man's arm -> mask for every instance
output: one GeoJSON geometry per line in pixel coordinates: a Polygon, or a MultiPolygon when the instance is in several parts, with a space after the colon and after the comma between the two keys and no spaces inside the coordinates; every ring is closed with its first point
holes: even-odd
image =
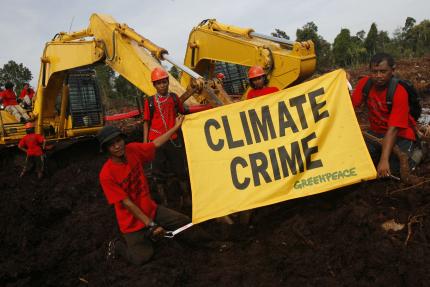
{"type": "Polygon", "coordinates": [[[126,197],[125,199],[121,201],[122,205],[129,211],[133,214],[133,216],[140,220],[142,222],[147,226],[149,225],[152,220],[142,212],[140,208],[136,205],[134,203],[129,197],[126,197]]]}
{"type": "Polygon", "coordinates": [[[143,143],[147,143],[148,141],[148,128],[149,126],[148,121],[144,121],[143,124],[143,143]]]}
{"type": "Polygon", "coordinates": [[[382,147],[382,151],[381,155],[377,168],[378,177],[385,177],[390,175],[391,174],[390,169],[389,160],[392,150],[397,138],[398,129],[397,127],[389,126],[387,131],[383,139],[382,147]]]}
{"type": "Polygon", "coordinates": [[[156,148],[160,147],[162,145],[169,140],[172,135],[179,129],[182,124],[184,117],[183,115],[178,115],[180,116],[176,117],[175,126],[173,127],[165,133],[154,140],[153,142],[156,148]]]}
{"type": "MultiPolygon", "coordinates": [[[[150,226],[150,224],[152,221],[148,216],[144,214],[140,208],[128,197],[127,197],[121,201],[122,205],[139,220],[144,223],[146,227],[150,226]]],[[[165,232],[164,228],[160,226],[155,226],[157,227],[152,230],[151,236],[162,236],[165,232]]]]}

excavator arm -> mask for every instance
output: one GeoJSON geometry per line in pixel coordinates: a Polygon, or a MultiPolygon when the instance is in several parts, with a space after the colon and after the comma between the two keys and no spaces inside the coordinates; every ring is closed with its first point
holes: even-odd
{"type": "MultiPolygon", "coordinates": [[[[78,129],[74,128],[66,118],[65,108],[68,102],[67,72],[73,69],[87,67],[99,63],[107,64],[148,96],[156,93],[150,80],[150,72],[154,67],[161,66],[158,60],[165,51],[137,33],[126,25],[117,23],[112,17],[107,15],[92,14],[88,28],[78,32],[57,34],[54,39],[46,44],[41,61],[41,66],[34,111],[34,115],[37,120],[37,132],[42,133],[46,126],[52,127],[55,131],[55,136],[59,138],[77,135],[93,134],[102,125],[100,121],[96,127],[83,127],[78,129]],[[56,98],[61,92],[62,96],[60,116],[55,106],[56,98]]],[[[180,95],[186,91],[176,79],[170,76],[170,89],[180,95]]]]}
{"type": "MultiPolygon", "coordinates": [[[[268,76],[270,86],[275,86],[281,89],[303,80],[310,76],[314,72],[316,64],[316,59],[313,41],[301,42],[296,42],[288,40],[256,33],[252,28],[242,28],[223,24],[218,22],[214,19],[209,19],[201,22],[198,26],[194,27],[190,33],[184,61],[184,64],[198,73],[210,77],[214,77],[215,62],[221,62],[238,65],[248,68],[255,65],[258,65],[264,68],[268,76]]],[[[186,74],[181,80],[183,85],[187,85],[190,79],[186,74]]]]}

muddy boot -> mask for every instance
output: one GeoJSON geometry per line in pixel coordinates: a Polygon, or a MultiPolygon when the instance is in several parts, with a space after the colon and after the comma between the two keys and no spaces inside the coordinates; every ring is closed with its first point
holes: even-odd
{"type": "Polygon", "coordinates": [[[167,197],[165,192],[164,189],[164,185],[162,184],[157,184],[157,191],[158,195],[160,198],[160,200],[161,204],[167,207],[168,205],[167,197]]]}

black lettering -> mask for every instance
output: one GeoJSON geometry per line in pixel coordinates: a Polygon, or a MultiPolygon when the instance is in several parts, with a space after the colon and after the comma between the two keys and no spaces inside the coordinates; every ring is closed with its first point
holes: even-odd
{"type": "Polygon", "coordinates": [[[292,142],[291,145],[291,157],[288,153],[284,145],[278,148],[279,160],[280,160],[283,173],[283,177],[288,177],[289,175],[289,170],[291,170],[291,173],[295,175],[297,172],[297,165],[300,172],[304,172],[304,167],[302,158],[299,145],[298,142],[292,142]],[[287,166],[288,163],[288,168],[287,166]]]}
{"type": "Polygon", "coordinates": [[[276,152],[274,149],[270,149],[269,152],[272,168],[274,176],[274,180],[278,180],[281,179],[279,167],[277,159],[276,152]]]}
{"type": "Polygon", "coordinates": [[[204,129],[207,143],[210,148],[214,151],[221,151],[224,146],[224,141],[223,139],[219,139],[217,143],[215,144],[211,136],[210,129],[210,127],[215,127],[213,128],[218,129],[221,127],[219,123],[214,119],[210,119],[205,122],[205,124],[204,129]]]}
{"type": "Polygon", "coordinates": [[[301,140],[304,156],[305,154],[306,164],[306,169],[309,170],[323,166],[321,160],[317,160],[313,161],[311,159],[312,154],[317,153],[318,151],[318,146],[309,147],[308,142],[316,138],[316,136],[315,132],[309,135],[301,140]]]}
{"type": "Polygon", "coordinates": [[[250,178],[246,176],[243,182],[239,182],[237,171],[237,166],[240,165],[243,167],[247,167],[248,165],[246,161],[241,157],[235,157],[232,161],[230,165],[230,169],[232,178],[233,184],[237,189],[241,190],[245,189],[249,186],[250,182],[250,178]]]}
{"type": "Polygon", "coordinates": [[[316,101],[316,97],[323,95],[324,95],[324,89],[322,86],[321,88],[315,91],[310,92],[308,96],[309,96],[309,99],[315,123],[322,119],[329,117],[329,114],[327,110],[325,110],[320,113],[319,110],[323,108],[326,104],[326,101],[325,101],[318,103],[316,101]]]}
{"type": "Polygon", "coordinates": [[[259,119],[255,110],[249,110],[248,112],[250,121],[254,134],[255,142],[257,143],[261,142],[260,132],[263,137],[263,138],[266,142],[268,139],[268,134],[270,131],[270,135],[271,139],[277,138],[276,137],[276,135],[269,108],[268,106],[263,106],[261,110],[262,110],[262,121],[259,119]]]}
{"type": "Polygon", "coordinates": [[[279,124],[279,135],[280,137],[285,136],[285,130],[290,127],[293,133],[299,132],[297,126],[292,117],[284,101],[278,103],[279,124]]]}
{"type": "Polygon", "coordinates": [[[236,142],[233,138],[230,126],[228,120],[227,116],[223,116],[221,117],[223,124],[224,128],[229,149],[231,149],[244,146],[244,144],[243,140],[236,140],[236,142]]]}
{"type": "Polygon", "coordinates": [[[307,125],[306,117],[304,112],[303,105],[306,101],[306,99],[305,95],[300,95],[289,100],[291,106],[296,107],[297,112],[301,123],[302,129],[304,129],[308,128],[308,123],[307,125]]]}
{"type": "Polygon", "coordinates": [[[250,154],[249,156],[250,160],[250,164],[252,171],[254,183],[254,186],[258,186],[261,185],[260,181],[260,177],[259,175],[261,174],[265,181],[267,183],[272,181],[267,171],[268,163],[266,156],[261,152],[256,152],[258,153],[250,154]]]}
{"type": "Polygon", "coordinates": [[[244,132],[247,144],[248,145],[252,144],[253,142],[249,127],[248,122],[246,117],[246,113],[242,111],[241,113],[240,111],[240,116],[244,132]]]}

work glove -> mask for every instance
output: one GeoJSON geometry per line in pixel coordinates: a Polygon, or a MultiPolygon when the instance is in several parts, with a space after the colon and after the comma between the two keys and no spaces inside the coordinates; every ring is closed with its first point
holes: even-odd
{"type": "Polygon", "coordinates": [[[151,239],[152,241],[156,241],[164,236],[165,232],[165,231],[162,227],[155,223],[156,222],[151,221],[148,226],[147,225],[144,229],[144,236],[147,238],[151,239]]]}

